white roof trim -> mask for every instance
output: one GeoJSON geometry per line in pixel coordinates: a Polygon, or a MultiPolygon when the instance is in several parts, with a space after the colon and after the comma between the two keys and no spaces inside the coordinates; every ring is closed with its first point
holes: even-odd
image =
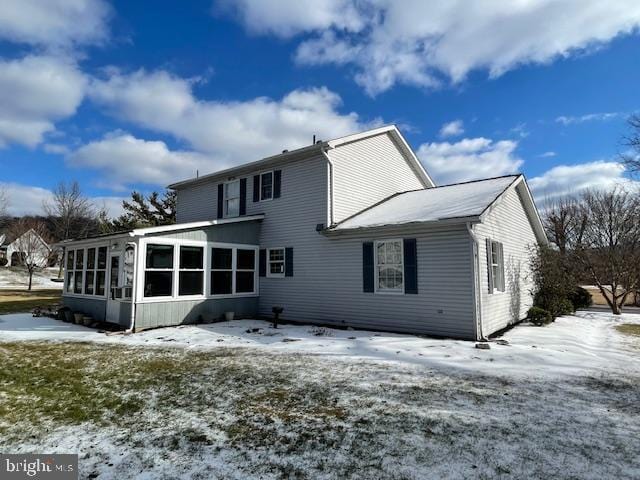
{"type": "Polygon", "coordinates": [[[400,145],[403,150],[408,162],[423,182],[425,188],[435,187],[436,185],[427,172],[404,137],[399,130],[396,125],[389,125],[354,134],[349,135],[328,141],[327,144],[331,149],[342,145],[385,133],[391,134],[400,145]]]}
{"type": "Polygon", "coordinates": [[[257,215],[245,216],[239,217],[218,219],[214,220],[185,223],[144,228],[139,229],[135,229],[129,233],[129,236],[143,236],[150,234],[176,231],[220,225],[250,221],[264,220],[265,214],[259,214],[257,215]]]}

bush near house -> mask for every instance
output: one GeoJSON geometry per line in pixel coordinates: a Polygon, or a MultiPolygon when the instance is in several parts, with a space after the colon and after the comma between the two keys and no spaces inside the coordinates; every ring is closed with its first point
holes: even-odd
{"type": "Polygon", "coordinates": [[[527,319],[533,324],[538,326],[542,326],[550,323],[554,320],[550,312],[542,308],[534,306],[528,310],[527,319]]]}
{"type": "Polygon", "coordinates": [[[559,251],[546,246],[538,246],[532,254],[532,273],[535,286],[534,297],[534,305],[550,313],[553,319],[559,316],[570,314],[575,311],[574,303],[570,300],[576,291],[577,282],[573,274],[573,270],[566,257],[559,251]]]}

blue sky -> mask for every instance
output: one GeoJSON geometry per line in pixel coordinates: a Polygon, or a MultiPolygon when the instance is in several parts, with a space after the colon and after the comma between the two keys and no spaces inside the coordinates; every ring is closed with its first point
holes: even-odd
{"type": "Polygon", "coordinates": [[[323,140],[386,123],[397,123],[431,174],[441,184],[522,171],[539,199],[585,188],[607,186],[626,178],[618,159],[627,116],[640,108],[637,88],[640,82],[639,46],[640,7],[635,1],[585,2],[533,0],[507,6],[502,2],[414,2],[323,0],[308,3],[293,0],[157,2],[153,3],[97,0],[5,0],[0,17],[0,183],[9,194],[11,211],[16,214],[38,212],[52,187],[62,180],[78,179],[86,193],[114,213],[133,188],[147,192],[184,178],[249,161],[310,143],[313,133],[323,140]]]}

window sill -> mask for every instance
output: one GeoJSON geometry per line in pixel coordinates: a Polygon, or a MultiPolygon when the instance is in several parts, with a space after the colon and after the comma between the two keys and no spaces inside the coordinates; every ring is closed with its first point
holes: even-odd
{"type": "Polygon", "coordinates": [[[403,295],[405,294],[404,290],[400,291],[388,290],[377,290],[373,293],[383,295],[403,295]]]}
{"type": "Polygon", "coordinates": [[[108,299],[106,295],[90,295],[86,294],[66,293],[62,293],[62,297],[69,297],[87,299],[104,300],[108,299]]]}
{"type": "Polygon", "coordinates": [[[222,299],[237,298],[259,297],[259,293],[243,293],[241,294],[224,294],[204,296],[204,295],[183,296],[177,297],[146,297],[135,303],[139,304],[160,303],[170,302],[191,301],[201,301],[222,299]]]}

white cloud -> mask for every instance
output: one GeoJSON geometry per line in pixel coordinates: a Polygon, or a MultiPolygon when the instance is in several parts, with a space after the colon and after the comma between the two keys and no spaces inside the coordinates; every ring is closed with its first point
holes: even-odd
{"type": "Polygon", "coordinates": [[[83,44],[96,44],[104,41],[108,37],[107,22],[111,13],[110,5],[101,0],[3,0],[0,10],[0,38],[14,42],[42,46],[47,48],[66,47],[83,44]]]}
{"type": "Polygon", "coordinates": [[[441,128],[439,132],[439,136],[443,138],[462,135],[464,132],[464,126],[462,120],[455,120],[444,124],[441,128]]]}
{"type": "Polygon", "coordinates": [[[580,116],[561,116],[557,117],[555,121],[564,125],[568,125],[582,123],[592,121],[606,121],[611,120],[619,116],[621,114],[618,112],[608,112],[603,113],[593,113],[587,114],[580,116]]]}
{"type": "MultiPolygon", "coordinates": [[[[44,215],[43,202],[52,200],[52,193],[50,190],[40,187],[15,183],[0,183],[0,188],[5,189],[9,203],[8,208],[8,213],[13,216],[34,215],[44,215]]],[[[125,197],[99,196],[90,198],[96,207],[100,208],[105,207],[110,216],[116,216],[122,214],[122,201],[125,197]]]]}
{"type": "Polygon", "coordinates": [[[524,161],[514,154],[519,143],[509,140],[504,140],[495,142],[487,138],[479,137],[480,138],[464,139],[454,143],[447,142],[422,144],[418,149],[417,154],[429,173],[435,180],[437,184],[445,184],[498,176],[517,172],[524,161]]]}
{"type": "Polygon", "coordinates": [[[320,139],[327,139],[362,130],[375,123],[362,123],[356,113],[340,114],[337,109],[342,105],[340,97],[324,87],[294,90],[280,99],[261,97],[239,102],[208,101],[198,99],[193,95],[191,82],[164,71],[148,72],[141,70],[128,75],[116,73],[105,80],[96,80],[91,87],[91,98],[108,109],[113,115],[147,129],[168,134],[186,142],[195,150],[205,153],[216,162],[210,166],[212,170],[225,166],[243,163],[278,153],[284,149],[291,149],[310,144],[314,134],[320,139]]]}
{"type": "Polygon", "coordinates": [[[85,77],[74,64],[58,57],[46,56],[28,56],[21,59],[4,61],[0,59],[0,147],[12,143],[34,147],[42,141],[45,134],[54,130],[54,121],[73,115],[84,97],[86,82],[85,77]]]}
{"type": "Polygon", "coordinates": [[[610,161],[596,161],[573,165],[559,165],[552,168],[541,175],[530,179],[528,183],[540,206],[548,199],[552,199],[561,196],[575,194],[587,189],[603,189],[610,188],[616,185],[624,184],[628,185],[631,181],[624,176],[625,168],[621,163],[610,161]]]}
{"type": "Polygon", "coordinates": [[[150,185],[159,185],[163,186],[176,180],[195,176],[198,169],[202,173],[215,169],[213,161],[206,156],[195,152],[177,151],[171,151],[163,141],[148,141],[136,138],[125,132],[113,132],[100,140],[89,143],[72,152],[66,159],[71,166],[94,169],[100,171],[103,179],[99,186],[120,190],[128,189],[130,184],[140,183],[150,185]]]}
{"type": "Polygon", "coordinates": [[[577,53],[587,52],[619,35],[633,33],[640,23],[640,3],[635,0],[619,0],[614,3],[597,0],[570,1],[536,0],[505,2],[501,0],[470,1],[462,0],[427,2],[420,0],[341,0],[314,2],[291,1],[285,6],[278,0],[251,1],[243,0],[232,11],[249,30],[256,33],[267,33],[286,38],[298,34],[303,37],[295,59],[302,64],[351,64],[356,67],[355,80],[374,96],[398,83],[426,87],[437,86],[444,77],[456,82],[462,81],[471,70],[486,69],[493,78],[522,64],[542,64],[577,53]]]}
{"type": "Polygon", "coordinates": [[[551,158],[557,156],[557,153],[553,151],[546,151],[539,155],[537,155],[541,158],[551,158]]]}

